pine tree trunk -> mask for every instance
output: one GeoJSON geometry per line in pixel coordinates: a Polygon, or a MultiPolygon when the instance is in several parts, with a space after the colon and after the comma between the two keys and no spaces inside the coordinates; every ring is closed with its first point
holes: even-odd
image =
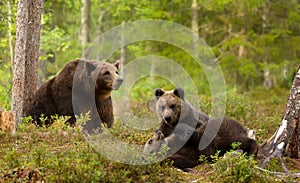
{"type": "Polygon", "coordinates": [[[13,75],[12,98],[12,111],[15,117],[16,124],[21,123],[21,117],[23,117],[25,107],[26,107],[37,88],[37,82],[38,78],[37,75],[39,50],[40,30],[40,22],[43,5],[43,0],[23,0],[18,2],[17,18],[16,37],[15,55],[14,64],[13,75]]]}
{"type": "Polygon", "coordinates": [[[198,5],[197,0],[193,0],[191,7],[192,13],[192,31],[198,35],[199,33],[198,17],[198,5]]]}
{"type": "MultiPolygon", "coordinates": [[[[125,75],[123,67],[124,68],[125,68],[126,58],[126,51],[125,46],[122,46],[120,51],[120,55],[121,71],[121,75],[120,73],[121,78],[123,78],[124,80],[125,75]]],[[[121,45],[125,45],[125,39],[124,34],[122,34],[121,41],[121,45]]],[[[122,25],[122,32],[124,27],[125,22],[123,20],[122,25]]]]}
{"type": "MultiPolygon", "coordinates": [[[[263,61],[265,66],[264,65],[263,72],[263,83],[265,88],[272,88],[274,84],[272,78],[270,71],[270,68],[266,67],[268,65],[269,59],[268,55],[264,55],[263,61]]],[[[266,34],[264,33],[268,32],[269,20],[268,21],[269,11],[268,9],[269,5],[269,0],[266,0],[263,5],[262,20],[262,34],[266,34]]],[[[265,44],[265,49],[267,49],[267,47],[265,44]]]]}
{"type": "Polygon", "coordinates": [[[7,1],[8,11],[8,29],[9,45],[10,49],[11,63],[13,66],[14,56],[14,49],[13,44],[12,29],[12,18],[10,17],[14,16],[12,14],[12,7],[10,1],[7,1]]]}
{"type": "Polygon", "coordinates": [[[199,33],[198,16],[198,5],[197,0],[193,0],[192,3],[191,8],[192,14],[192,18],[191,23],[192,31],[196,34],[192,35],[194,36],[193,39],[193,45],[195,53],[195,55],[199,56],[198,55],[198,51],[197,42],[199,33]]]}
{"type": "Polygon", "coordinates": [[[285,112],[283,117],[279,128],[272,137],[263,144],[258,150],[258,158],[263,160],[262,167],[265,167],[271,159],[277,157],[281,161],[283,169],[288,172],[287,168],[286,168],[282,159],[284,152],[286,152],[289,157],[294,158],[299,158],[299,128],[300,106],[300,67],[299,67],[294,79],[290,92],[286,107],[285,112]]]}
{"type": "Polygon", "coordinates": [[[12,111],[15,117],[15,119],[16,123],[21,123],[21,118],[23,115],[24,96],[25,74],[26,49],[27,34],[28,14],[28,1],[24,0],[18,2],[17,16],[16,23],[16,38],[15,55],[13,71],[12,97],[12,111]]]}
{"type": "Polygon", "coordinates": [[[25,109],[30,102],[34,94],[38,87],[38,69],[39,51],[40,41],[41,19],[41,15],[43,11],[43,1],[45,0],[31,0],[29,4],[28,11],[28,26],[26,48],[26,52],[25,73],[25,79],[24,108],[25,109]]]}
{"type": "Polygon", "coordinates": [[[81,18],[81,40],[83,52],[83,57],[87,57],[87,55],[85,55],[84,51],[87,44],[88,43],[90,42],[89,32],[90,24],[90,0],[82,0],[81,18]]]}

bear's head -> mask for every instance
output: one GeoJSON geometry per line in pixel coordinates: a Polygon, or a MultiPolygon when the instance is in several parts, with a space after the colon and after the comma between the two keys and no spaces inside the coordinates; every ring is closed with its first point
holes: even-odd
{"type": "Polygon", "coordinates": [[[158,115],[165,123],[174,127],[177,125],[184,108],[185,103],[184,100],[184,90],[179,87],[175,89],[170,91],[165,91],[161,89],[156,89],[155,92],[155,96],[157,101],[156,104],[156,111],[158,115]]]}
{"type": "Polygon", "coordinates": [[[160,130],[156,130],[154,134],[146,143],[144,147],[143,153],[146,155],[151,155],[149,154],[155,153],[157,154],[161,149],[164,144],[168,144],[167,143],[165,140],[165,138],[163,134],[160,130]]]}
{"type": "Polygon", "coordinates": [[[100,98],[105,98],[109,97],[112,90],[116,90],[119,88],[123,81],[124,80],[119,77],[118,70],[120,65],[119,61],[117,61],[113,64],[112,64],[105,62],[85,62],[84,70],[86,70],[88,76],[90,76],[97,79],[95,87],[96,95],[102,97],[100,98]]]}

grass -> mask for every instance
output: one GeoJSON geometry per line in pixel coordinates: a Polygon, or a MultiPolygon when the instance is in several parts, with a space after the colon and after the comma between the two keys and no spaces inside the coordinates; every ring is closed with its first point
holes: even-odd
{"type": "MultiPolygon", "coordinates": [[[[93,145],[89,144],[80,131],[79,125],[73,128],[64,126],[65,118],[56,118],[56,122],[50,128],[37,128],[30,123],[26,123],[20,126],[18,132],[13,136],[0,131],[0,182],[35,182],[39,181],[52,182],[283,182],[291,182],[300,181],[288,177],[278,178],[270,174],[262,172],[255,168],[258,164],[253,158],[249,158],[242,154],[235,154],[231,152],[224,158],[219,158],[215,157],[215,163],[211,164],[206,162],[194,168],[195,171],[187,173],[179,170],[171,166],[172,162],[167,161],[144,165],[133,165],[118,163],[103,156],[96,151],[93,145]]],[[[240,94],[234,91],[229,91],[226,111],[226,115],[236,119],[246,126],[257,131],[257,140],[261,142],[271,137],[278,127],[285,105],[288,95],[288,91],[284,90],[276,90],[266,91],[258,88],[255,92],[240,94]]],[[[124,115],[123,119],[117,119],[110,133],[118,140],[132,144],[142,146],[153,133],[154,129],[143,131],[133,129],[125,122],[129,120],[132,124],[136,124],[140,122],[141,118],[134,118],[124,115]]],[[[138,116],[149,116],[149,111],[145,110],[145,105],[139,102],[132,106],[138,116]]],[[[300,160],[293,160],[285,158],[288,168],[292,171],[299,171],[300,167],[300,160]]],[[[207,113],[210,109],[210,98],[206,96],[200,96],[201,100],[200,106],[207,113]]],[[[279,162],[275,160],[266,168],[271,171],[282,171],[279,162]]],[[[121,153],[119,152],[111,151],[110,153],[121,153]]],[[[135,155],[128,150],[129,154],[135,155]]]]}

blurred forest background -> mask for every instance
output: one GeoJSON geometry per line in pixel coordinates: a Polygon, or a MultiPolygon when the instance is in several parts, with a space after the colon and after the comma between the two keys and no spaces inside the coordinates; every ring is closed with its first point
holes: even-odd
{"type": "MultiPolygon", "coordinates": [[[[293,77],[299,64],[300,48],[300,5],[298,0],[203,0],[175,0],[171,1],[125,0],[112,0],[108,1],[98,0],[75,0],[71,1],[57,0],[45,1],[42,19],[42,25],[39,66],[39,84],[54,76],[66,63],[82,56],[83,50],[100,34],[124,23],[142,19],[160,19],[175,22],[190,28],[200,36],[212,49],[222,67],[226,80],[227,88],[233,88],[240,92],[251,90],[257,88],[290,88],[293,77]]],[[[12,66],[16,29],[16,18],[17,0],[1,0],[0,5],[0,86],[0,107],[10,110],[12,81],[12,66]]],[[[126,53],[125,57],[126,63],[139,57],[151,54],[163,56],[174,60],[186,69],[197,84],[201,93],[205,94],[209,93],[209,88],[204,74],[201,69],[194,69],[195,62],[188,54],[176,47],[164,43],[147,41],[130,45],[123,49],[126,53]]],[[[114,54],[112,59],[120,59],[121,50],[114,54]]]]}

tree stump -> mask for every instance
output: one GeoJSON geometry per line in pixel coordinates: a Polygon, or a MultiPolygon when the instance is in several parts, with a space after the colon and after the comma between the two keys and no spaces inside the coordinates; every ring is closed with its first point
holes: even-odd
{"type": "Polygon", "coordinates": [[[265,142],[266,143],[261,144],[258,150],[258,159],[262,160],[261,168],[264,168],[272,158],[277,158],[280,160],[282,167],[287,174],[289,172],[284,163],[281,157],[286,154],[291,158],[299,158],[299,139],[300,133],[299,127],[300,105],[300,67],[299,67],[293,81],[286,107],[284,114],[282,118],[280,126],[272,137],[265,142]]]}

